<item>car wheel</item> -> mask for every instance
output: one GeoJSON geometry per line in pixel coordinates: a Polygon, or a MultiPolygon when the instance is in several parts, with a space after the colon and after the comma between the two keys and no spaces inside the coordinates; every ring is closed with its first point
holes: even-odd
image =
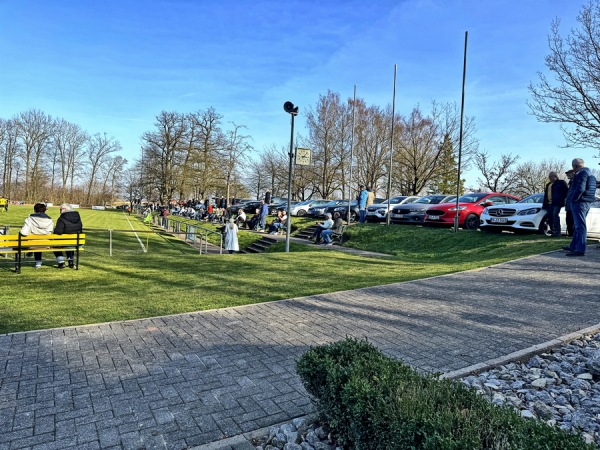
{"type": "Polygon", "coordinates": [[[301,209],[299,211],[298,209],[297,216],[304,216],[306,215],[306,211],[301,209]]]}
{"type": "Polygon", "coordinates": [[[463,228],[469,230],[477,230],[479,226],[479,217],[475,214],[469,214],[465,219],[463,228]]]}
{"type": "Polygon", "coordinates": [[[542,220],[538,229],[539,234],[542,234],[546,236],[551,236],[552,233],[551,232],[550,227],[548,223],[547,218],[542,219],[542,220]]]}

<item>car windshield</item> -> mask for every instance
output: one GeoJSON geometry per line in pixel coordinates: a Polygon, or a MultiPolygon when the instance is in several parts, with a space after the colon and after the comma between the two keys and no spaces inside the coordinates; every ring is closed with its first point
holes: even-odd
{"type": "Polygon", "coordinates": [[[524,198],[518,202],[516,203],[542,203],[543,201],[543,194],[539,193],[537,194],[533,194],[524,198]]]}
{"type": "Polygon", "coordinates": [[[395,197],[390,198],[392,199],[386,200],[380,203],[381,205],[388,204],[397,204],[401,202],[407,198],[406,196],[399,196],[395,197]]]}
{"type": "Polygon", "coordinates": [[[334,200],[322,206],[326,207],[330,207],[339,205],[344,200],[334,200]]]}
{"type": "Polygon", "coordinates": [[[425,196],[414,202],[416,204],[433,204],[438,203],[441,199],[437,200],[439,201],[434,201],[436,198],[436,196],[434,196],[428,195],[430,196],[425,196]]]}
{"type": "Polygon", "coordinates": [[[460,197],[459,198],[459,202],[464,203],[475,203],[481,200],[489,195],[490,194],[484,193],[474,193],[472,194],[466,194],[460,197]]]}

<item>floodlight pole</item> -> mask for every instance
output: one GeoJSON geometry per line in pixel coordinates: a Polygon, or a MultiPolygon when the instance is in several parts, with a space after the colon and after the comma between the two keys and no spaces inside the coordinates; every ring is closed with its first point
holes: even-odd
{"type": "Polygon", "coordinates": [[[468,31],[465,31],[464,53],[463,72],[462,86],[461,109],[460,123],[459,140],[459,148],[457,170],[458,171],[457,178],[456,197],[454,227],[454,232],[458,232],[459,220],[459,202],[461,178],[461,161],[462,155],[463,133],[464,102],[465,96],[465,82],[466,78],[467,56],[468,31]]]}
{"type": "Polygon", "coordinates": [[[291,201],[292,179],[294,152],[293,142],[294,136],[294,119],[298,112],[298,107],[296,107],[289,101],[284,104],[284,110],[291,115],[291,130],[289,156],[288,185],[287,212],[286,229],[285,252],[288,253],[290,244],[291,222],[291,201]]]}

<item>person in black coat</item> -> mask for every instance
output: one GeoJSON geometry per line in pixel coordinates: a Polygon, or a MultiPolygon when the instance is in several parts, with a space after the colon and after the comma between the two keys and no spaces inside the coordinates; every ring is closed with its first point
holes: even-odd
{"type": "MultiPolygon", "coordinates": [[[[80,217],[79,212],[73,210],[69,204],[62,204],[60,207],[60,212],[61,214],[56,223],[54,233],[59,235],[64,234],[70,234],[81,233],[83,230],[82,222],[80,217]]],[[[53,252],[57,258],[58,268],[61,269],[65,268],[65,259],[62,251],[53,252]]],[[[74,251],[65,251],[69,269],[70,268],[74,268],[74,251]]]]}
{"type": "Polygon", "coordinates": [[[560,237],[561,233],[561,228],[559,214],[561,208],[565,206],[565,202],[569,188],[565,181],[559,179],[557,173],[552,171],[548,176],[549,182],[545,187],[544,194],[543,207],[547,212],[547,220],[550,227],[552,237],[560,237]]]}

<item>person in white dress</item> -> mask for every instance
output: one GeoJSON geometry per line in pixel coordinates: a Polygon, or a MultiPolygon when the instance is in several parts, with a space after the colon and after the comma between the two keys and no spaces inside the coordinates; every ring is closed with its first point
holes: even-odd
{"type": "Polygon", "coordinates": [[[225,227],[225,248],[229,254],[233,254],[235,252],[239,251],[238,237],[237,235],[238,231],[238,227],[235,222],[235,218],[230,218],[228,222],[225,227]]]}

